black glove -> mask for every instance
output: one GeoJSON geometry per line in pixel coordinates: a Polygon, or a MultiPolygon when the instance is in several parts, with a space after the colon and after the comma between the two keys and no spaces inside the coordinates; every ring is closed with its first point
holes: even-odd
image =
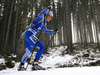
{"type": "Polygon", "coordinates": [[[53,6],[51,5],[49,6],[48,7],[49,11],[52,10],[53,6]]]}
{"type": "Polygon", "coordinates": [[[59,30],[59,28],[55,29],[55,32],[58,32],[59,30]]]}

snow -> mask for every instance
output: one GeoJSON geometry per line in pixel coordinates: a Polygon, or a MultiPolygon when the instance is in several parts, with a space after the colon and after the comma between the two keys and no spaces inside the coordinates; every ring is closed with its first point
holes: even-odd
{"type": "MultiPolygon", "coordinates": [[[[40,65],[44,67],[45,68],[49,68],[51,69],[43,70],[31,71],[31,65],[29,65],[27,70],[25,71],[17,71],[17,68],[20,62],[18,62],[16,63],[14,68],[8,68],[4,70],[0,71],[0,75],[30,75],[28,74],[33,75],[100,75],[100,66],[90,67],[86,67],[80,66],[76,67],[72,67],[58,68],[58,67],[62,65],[62,67],[65,63],[67,65],[71,64],[78,63],[81,65],[86,64],[90,62],[91,62],[91,61],[84,59],[85,60],[89,62],[83,62],[83,59],[81,58],[82,61],[81,62],[79,57],[78,59],[80,60],[76,60],[75,58],[83,54],[83,53],[87,53],[87,50],[84,50],[84,52],[79,52],[80,54],[71,55],[67,54],[66,55],[62,55],[63,51],[66,51],[64,50],[68,47],[66,46],[59,46],[61,47],[56,47],[52,49],[49,49],[48,52],[50,54],[43,54],[42,58],[40,60],[40,65]]],[[[0,58],[0,63],[4,63],[4,59],[2,58],[0,58]]],[[[90,56],[92,53],[92,55],[96,55],[92,52],[90,52],[90,56]]],[[[35,52],[32,58],[34,59],[34,56],[36,52],[35,52]]],[[[98,54],[100,51],[97,50],[98,54]]],[[[27,64],[28,63],[25,63],[25,67],[27,64]]],[[[92,51],[91,48],[90,50],[92,51]]]]}
{"type": "Polygon", "coordinates": [[[42,61],[40,61],[44,63],[40,64],[45,67],[50,67],[54,68],[57,67],[57,63],[58,65],[61,64],[59,65],[64,65],[64,63],[66,63],[72,59],[73,58],[75,57],[73,56],[71,56],[67,54],[68,55],[61,56],[61,53],[68,47],[66,47],[60,46],[62,47],[57,48],[59,47],[55,47],[54,49],[49,50],[48,54],[49,53],[48,55],[43,55],[42,61]]]}
{"type": "Polygon", "coordinates": [[[5,59],[1,58],[0,59],[0,64],[5,63],[5,59]]]}
{"type": "Polygon", "coordinates": [[[78,67],[76,68],[63,68],[53,69],[47,70],[43,71],[45,70],[37,71],[22,71],[12,70],[8,70],[10,69],[6,70],[0,71],[0,75],[100,75],[100,67],[81,67],[83,68],[78,67]]]}

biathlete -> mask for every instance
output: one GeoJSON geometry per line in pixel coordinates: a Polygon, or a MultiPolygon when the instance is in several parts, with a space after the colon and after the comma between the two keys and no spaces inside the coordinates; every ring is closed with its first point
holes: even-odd
{"type": "Polygon", "coordinates": [[[33,46],[35,46],[39,48],[39,49],[36,54],[34,62],[32,64],[32,70],[41,70],[45,69],[43,68],[39,65],[38,66],[38,62],[41,56],[42,55],[45,48],[45,47],[41,41],[40,41],[36,35],[41,29],[43,29],[45,33],[53,33],[58,31],[58,29],[54,30],[56,31],[51,30],[47,30],[46,23],[46,22],[50,22],[48,21],[52,20],[53,16],[53,12],[51,11],[52,7],[53,6],[47,6],[49,7],[45,9],[40,12],[38,16],[33,22],[31,25],[31,27],[25,32],[25,36],[23,37],[25,37],[26,45],[26,52],[23,56],[21,60],[21,62],[18,68],[19,71],[22,70],[26,69],[24,68],[24,64],[26,61],[28,57],[32,52],[33,46]]]}

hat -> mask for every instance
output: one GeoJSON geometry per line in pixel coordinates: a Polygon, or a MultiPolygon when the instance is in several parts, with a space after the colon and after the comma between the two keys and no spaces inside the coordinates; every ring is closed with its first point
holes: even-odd
{"type": "Polygon", "coordinates": [[[53,13],[54,12],[50,11],[49,10],[48,15],[52,17],[50,18],[53,18],[53,13]]]}

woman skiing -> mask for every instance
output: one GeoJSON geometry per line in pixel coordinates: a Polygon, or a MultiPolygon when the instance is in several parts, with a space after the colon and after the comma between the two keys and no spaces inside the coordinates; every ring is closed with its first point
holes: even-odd
{"type": "Polygon", "coordinates": [[[32,64],[32,70],[41,70],[45,69],[43,68],[39,65],[38,66],[38,61],[43,53],[43,52],[45,48],[45,47],[41,41],[40,41],[36,35],[41,29],[43,29],[45,33],[53,33],[58,31],[58,29],[54,30],[56,31],[51,30],[47,30],[46,23],[46,22],[50,22],[48,21],[52,20],[53,16],[53,12],[51,11],[52,7],[53,6],[47,6],[49,7],[45,9],[40,12],[38,16],[33,22],[31,25],[31,26],[26,32],[24,38],[25,36],[26,46],[26,52],[23,56],[21,60],[21,62],[18,68],[19,71],[22,70],[26,69],[24,68],[24,64],[26,61],[28,57],[32,52],[33,46],[35,46],[39,48],[39,49],[36,54],[34,62],[32,64]]]}

